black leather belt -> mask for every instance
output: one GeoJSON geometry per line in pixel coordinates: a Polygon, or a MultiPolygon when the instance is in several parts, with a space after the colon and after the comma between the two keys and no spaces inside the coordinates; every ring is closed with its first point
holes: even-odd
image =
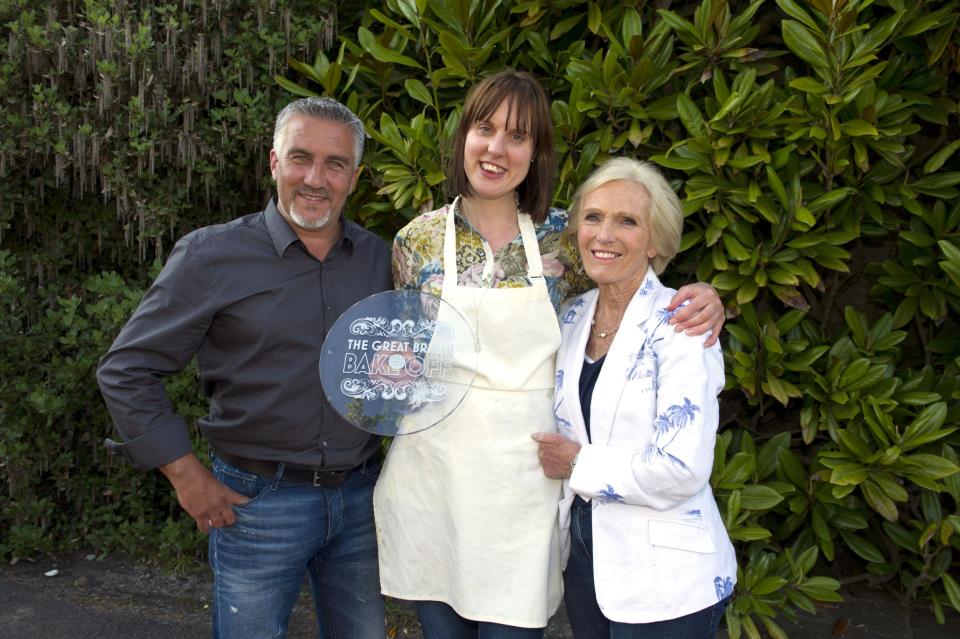
{"type": "Polygon", "coordinates": [[[370,460],[367,460],[352,469],[333,471],[322,470],[314,467],[296,466],[279,462],[243,458],[219,451],[215,451],[214,455],[234,467],[259,475],[270,478],[275,478],[282,464],[283,468],[282,480],[310,483],[315,487],[336,488],[341,486],[353,471],[364,469],[370,460]]]}

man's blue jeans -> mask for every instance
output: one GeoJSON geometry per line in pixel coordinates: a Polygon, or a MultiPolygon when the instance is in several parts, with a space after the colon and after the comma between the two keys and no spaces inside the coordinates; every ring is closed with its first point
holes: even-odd
{"type": "Polygon", "coordinates": [[[308,483],[282,480],[282,473],[271,479],[238,469],[215,458],[212,470],[217,480],[252,500],[246,504],[234,507],[238,519],[233,527],[212,529],[209,541],[209,561],[214,574],[213,636],[218,639],[286,638],[289,617],[298,597],[305,573],[310,579],[321,639],[375,639],[384,637],[384,601],[380,591],[372,496],[378,466],[352,472],[340,488],[315,487],[308,483]]]}
{"type": "Polygon", "coordinates": [[[564,599],[567,613],[575,639],[713,639],[729,599],[725,599],[712,606],[686,616],[653,623],[631,624],[611,621],[604,616],[597,602],[594,581],[592,551],[592,514],[590,504],[577,497],[571,512],[571,550],[564,576],[564,599]]]}

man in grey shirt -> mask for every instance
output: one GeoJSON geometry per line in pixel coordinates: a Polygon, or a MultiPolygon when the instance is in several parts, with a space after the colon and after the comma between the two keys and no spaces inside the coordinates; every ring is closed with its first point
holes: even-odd
{"type": "Polygon", "coordinates": [[[209,536],[209,557],[214,576],[213,630],[215,638],[283,637],[306,570],[313,588],[321,636],[383,637],[384,608],[379,586],[372,498],[380,440],[350,426],[328,404],[320,384],[318,362],[324,337],[338,316],[359,299],[392,288],[388,245],[341,215],[345,202],[356,183],[365,135],[362,123],[349,109],[331,99],[311,98],[293,101],[277,116],[270,162],[278,193],[264,211],[190,233],[176,244],[165,266],[99,366],[98,382],[124,445],[119,446],[138,469],[159,468],[175,488],[180,504],[209,536]],[[195,354],[198,360],[202,386],[210,401],[209,414],[199,422],[201,431],[215,453],[212,473],[195,456],[185,421],[173,413],[162,378],[183,369],[195,354]]]}

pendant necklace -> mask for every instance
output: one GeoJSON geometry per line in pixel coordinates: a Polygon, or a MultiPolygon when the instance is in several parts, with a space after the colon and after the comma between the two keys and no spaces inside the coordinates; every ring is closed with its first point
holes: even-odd
{"type": "Polygon", "coordinates": [[[617,332],[619,326],[607,331],[601,331],[597,328],[595,319],[591,319],[591,327],[597,337],[601,339],[605,339],[610,336],[617,332]]]}

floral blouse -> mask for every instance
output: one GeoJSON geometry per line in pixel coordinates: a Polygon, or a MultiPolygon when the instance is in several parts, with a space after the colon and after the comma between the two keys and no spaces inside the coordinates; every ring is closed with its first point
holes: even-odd
{"type": "MultiPolygon", "coordinates": [[[[398,232],[393,245],[393,275],[395,288],[420,290],[437,295],[441,294],[443,278],[442,256],[446,217],[450,204],[439,209],[420,215],[398,232]]],[[[519,235],[495,253],[492,282],[482,281],[485,262],[484,239],[457,209],[455,220],[458,282],[460,286],[505,288],[530,286],[522,240],[519,235]]],[[[566,232],[568,216],[563,209],[551,208],[544,222],[535,226],[545,279],[553,306],[557,311],[563,301],[588,290],[594,286],[584,271],[576,247],[575,238],[566,232]]]]}

